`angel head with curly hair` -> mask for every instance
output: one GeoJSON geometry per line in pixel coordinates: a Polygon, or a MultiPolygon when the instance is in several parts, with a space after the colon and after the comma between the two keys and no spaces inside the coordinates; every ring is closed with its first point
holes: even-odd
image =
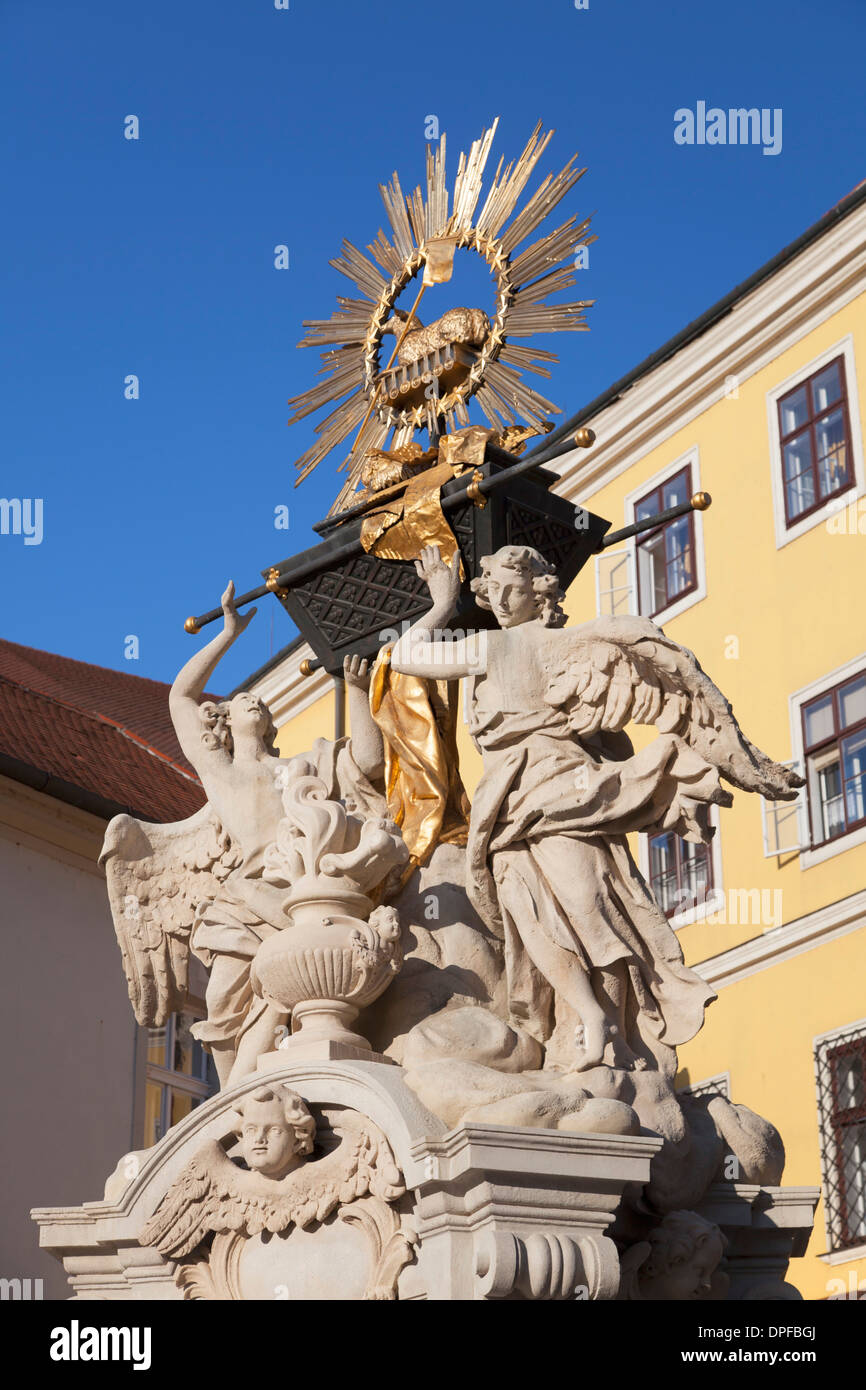
{"type": "Polygon", "coordinates": [[[527,546],[506,546],[481,560],[481,575],[472,581],[471,586],[479,606],[492,612],[501,628],[512,628],[528,621],[540,621],[544,626],[556,628],[564,626],[566,619],[561,603],[564,596],[555,568],[536,550],[527,546]]]}
{"type": "Polygon", "coordinates": [[[268,706],[256,696],[248,692],[240,692],[229,699],[218,702],[206,701],[199,705],[198,711],[202,726],[201,739],[207,749],[221,749],[230,754],[234,752],[234,740],[233,731],[248,733],[259,739],[265,752],[275,757],[280,757],[275,745],[276,728],[268,706]]]}
{"type": "Polygon", "coordinates": [[[249,1168],[270,1177],[280,1179],[297,1166],[314,1149],[315,1121],[300,1095],[283,1083],[257,1088],[242,1100],[234,1112],[233,1119],[243,1157],[249,1168]]]}

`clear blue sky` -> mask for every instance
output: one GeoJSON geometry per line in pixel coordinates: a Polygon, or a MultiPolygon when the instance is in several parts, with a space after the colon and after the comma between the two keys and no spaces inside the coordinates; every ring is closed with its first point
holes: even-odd
{"type": "MultiPolygon", "coordinates": [[[[287,398],[311,384],[319,358],[295,349],[304,317],[326,317],[348,284],[328,264],[344,236],[364,246],[384,220],[377,187],[396,167],[407,189],[423,175],[424,117],[437,115],[453,157],[500,113],[495,157],[516,155],[538,117],[556,129],[548,166],[561,166],[576,148],[589,169],[567,206],[596,213],[597,241],[580,288],[596,301],[589,334],[559,335],[561,362],[548,392],[570,415],[803,231],[866,175],[863,86],[866,10],[863,0],[669,0],[592,0],[584,12],[568,0],[486,5],[294,0],[285,12],[268,0],[37,0],[0,0],[2,368],[0,496],[44,499],[44,542],[0,535],[3,611],[0,636],[122,669],[125,636],[138,635],[141,658],[126,669],[168,681],[194,648],[181,620],[216,603],[226,578],[252,588],[262,567],[314,543],[310,523],[326,513],[337,487],[330,462],[295,492],[293,462],[312,439],[308,421],[287,430],[287,398]],[[674,110],[697,104],[783,108],[783,148],[775,158],[754,147],[680,147],[673,142],[674,110]],[[291,507],[291,531],[274,530],[274,507],[291,507]],[[291,270],[274,269],[273,247],[290,247],[291,270]],[[124,400],[124,377],[140,376],[140,400],[124,400]],[[124,117],[139,116],[140,140],[124,140],[124,117]]],[[[282,609],[269,597],[213,684],[227,690],[295,634],[282,609]]]]}

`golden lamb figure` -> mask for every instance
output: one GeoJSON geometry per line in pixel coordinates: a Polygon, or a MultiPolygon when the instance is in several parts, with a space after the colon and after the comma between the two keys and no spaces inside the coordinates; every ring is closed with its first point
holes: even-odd
{"type": "Polygon", "coordinates": [[[409,330],[399,347],[397,360],[401,366],[414,364],[435,350],[455,343],[477,346],[483,343],[490,330],[490,322],[485,312],[479,308],[456,307],[449,310],[428,326],[424,326],[418,317],[413,315],[411,321],[405,310],[395,309],[393,316],[383,325],[382,334],[392,333],[399,339],[408,322],[409,330]]]}

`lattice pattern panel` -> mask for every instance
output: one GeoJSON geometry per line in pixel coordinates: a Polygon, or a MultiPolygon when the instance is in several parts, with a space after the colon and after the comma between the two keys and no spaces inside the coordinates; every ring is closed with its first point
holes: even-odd
{"type": "Polygon", "coordinates": [[[523,504],[511,503],[507,515],[508,544],[529,546],[539,551],[549,561],[559,568],[566,560],[573,560],[575,546],[575,530],[571,527],[545,513],[523,504]]]}
{"type": "Polygon", "coordinates": [[[822,1175],[827,1219],[828,1241],[831,1250],[842,1250],[866,1243],[866,1025],[866,1021],[818,1043],[815,1056],[821,1145],[822,1175]]]}
{"type": "Polygon", "coordinates": [[[476,573],[476,541],[475,524],[476,508],[472,503],[462,507],[458,507],[446,514],[448,522],[458,543],[467,573],[473,577],[476,573]]]}
{"type": "Polygon", "coordinates": [[[366,554],[346,562],[340,570],[327,570],[293,591],[295,595],[333,649],[388,627],[399,627],[403,619],[413,619],[425,608],[428,597],[426,585],[413,568],[392,562],[385,562],[366,554]]]}

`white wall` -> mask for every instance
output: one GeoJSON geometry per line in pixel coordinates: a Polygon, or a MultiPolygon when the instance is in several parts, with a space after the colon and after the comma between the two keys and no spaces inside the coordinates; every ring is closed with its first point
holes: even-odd
{"type": "Polygon", "coordinates": [[[0,973],[0,1041],[4,1078],[2,1141],[5,1151],[0,1188],[0,1278],[43,1278],[45,1298],[68,1298],[69,1290],[60,1264],[38,1248],[38,1230],[29,1217],[30,1208],[101,1199],[105,1180],[122,1154],[134,1147],[133,1116],[142,1080],[141,1048],[136,1066],[136,1028],[127,994],[103,878],[95,863],[103,827],[99,820],[2,779],[0,786],[0,935],[3,967],[0,973]]]}

